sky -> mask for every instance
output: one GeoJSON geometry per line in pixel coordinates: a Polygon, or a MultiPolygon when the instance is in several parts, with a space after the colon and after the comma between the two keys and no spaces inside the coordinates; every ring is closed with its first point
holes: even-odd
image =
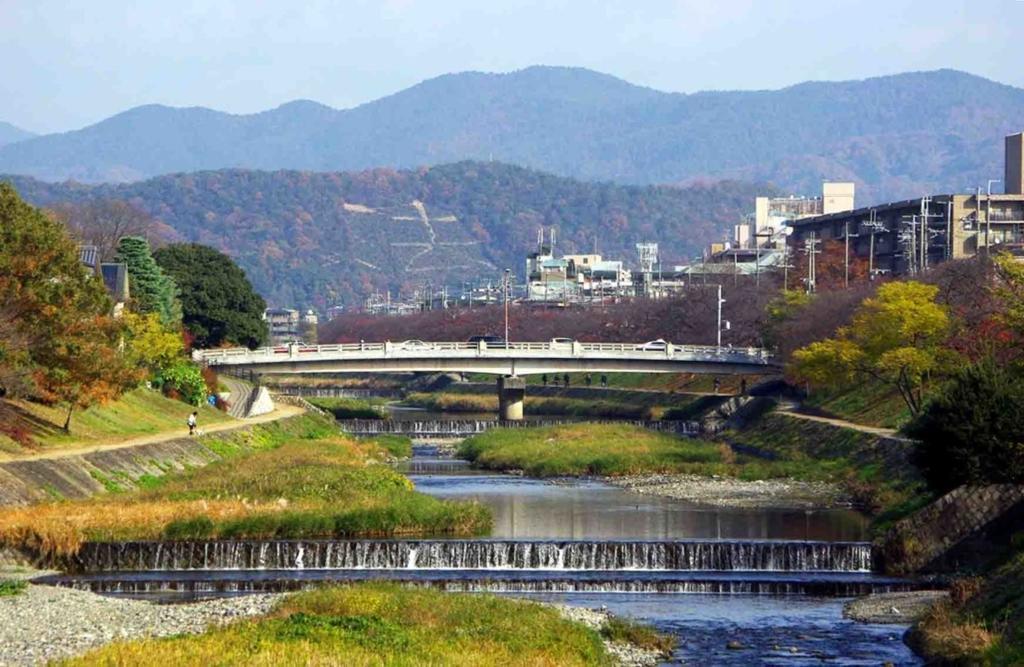
{"type": "Polygon", "coordinates": [[[123,0],[0,0],[0,119],[39,134],[77,129],[138,105],[203,106],[233,113],[253,113],[296,99],[312,99],[337,108],[352,107],[446,73],[470,70],[504,72],[539,64],[585,67],[664,91],[685,92],[732,89],[774,89],[808,80],[847,80],[915,70],[955,68],[1024,88],[1024,55],[1020,37],[1024,22],[1024,0],[624,0],[290,0],[286,2],[253,0],[123,0]]]}

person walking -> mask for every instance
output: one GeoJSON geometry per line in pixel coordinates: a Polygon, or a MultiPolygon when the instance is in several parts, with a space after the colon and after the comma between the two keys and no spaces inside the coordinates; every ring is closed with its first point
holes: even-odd
{"type": "Polygon", "coordinates": [[[197,427],[197,422],[198,412],[194,412],[189,415],[187,419],[187,423],[189,430],[189,435],[194,437],[197,427]]]}
{"type": "Polygon", "coordinates": [[[585,377],[585,383],[587,387],[590,387],[592,383],[592,378],[590,373],[587,373],[585,377]]]}
{"type": "Polygon", "coordinates": [[[567,389],[570,385],[570,378],[569,374],[565,373],[563,377],[564,383],[564,385],[567,389]]]}
{"type": "Polygon", "coordinates": [[[603,388],[607,388],[608,384],[608,379],[606,374],[602,374],[600,379],[601,385],[603,388]]]}
{"type": "Polygon", "coordinates": [[[542,377],[542,383],[544,387],[546,387],[548,383],[548,379],[547,374],[543,374],[542,377]]]}

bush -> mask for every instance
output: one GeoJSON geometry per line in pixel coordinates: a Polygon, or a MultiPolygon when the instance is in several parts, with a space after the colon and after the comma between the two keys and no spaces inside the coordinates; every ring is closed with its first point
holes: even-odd
{"type": "Polygon", "coordinates": [[[1018,371],[1001,367],[989,360],[962,368],[950,382],[907,429],[909,435],[921,441],[915,453],[915,461],[935,490],[944,492],[965,484],[1024,483],[1024,420],[1022,410],[1024,403],[1024,378],[1018,371]]]}
{"type": "Polygon", "coordinates": [[[182,400],[192,405],[200,405],[205,401],[207,394],[207,385],[199,368],[195,365],[186,361],[182,361],[163,371],[156,379],[155,384],[163,389],[164,393],[172,397],[178,397],[182,400]]]}

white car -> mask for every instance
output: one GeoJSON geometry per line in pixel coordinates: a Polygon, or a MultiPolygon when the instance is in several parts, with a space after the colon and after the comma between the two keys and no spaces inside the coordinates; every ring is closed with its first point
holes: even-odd
{"type": "Polygon", "coordinates": [[[414,339],[412,340],[407,340],[397,344],[397,347],[401,349],[409,349],[413,350],[420,349],[427,349],[432,347],[432,345],[421,340],[414,339]]]}
{"type": "Polygon", "coordinates": [[[565,337],[556,337],[551,340],[551,347],[556,348],[571,348],[574,342],[574,339],[565,337]]]}
{"type": "Polygon", "coordinates": [[[668,344],[664,339],[657,339],[643,344],[637,347],[638,350],[643,351],[666,351],[668,344]]]}

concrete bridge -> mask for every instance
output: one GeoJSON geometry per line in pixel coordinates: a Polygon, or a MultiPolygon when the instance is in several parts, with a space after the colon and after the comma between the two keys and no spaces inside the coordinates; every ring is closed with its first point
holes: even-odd
{"type": "Polygon", "coordinates": [[[513,343],[404,341],[400,342],[318,345],[293,344],[256,349],[232,348],[193,351],[193,358],[198,362],[229,372],[250,372],[260,374],[432,372],[486,373],[499,375],[498,388],[502,419],[521,419],[526,375],[584,372],[598,373],[621,372],[656,373],[676,372],[718,374],[762,374],[776,372],[781,368],[764,349],[679,345],[659,341],[644,343],[521,342],[513,343]]]}

